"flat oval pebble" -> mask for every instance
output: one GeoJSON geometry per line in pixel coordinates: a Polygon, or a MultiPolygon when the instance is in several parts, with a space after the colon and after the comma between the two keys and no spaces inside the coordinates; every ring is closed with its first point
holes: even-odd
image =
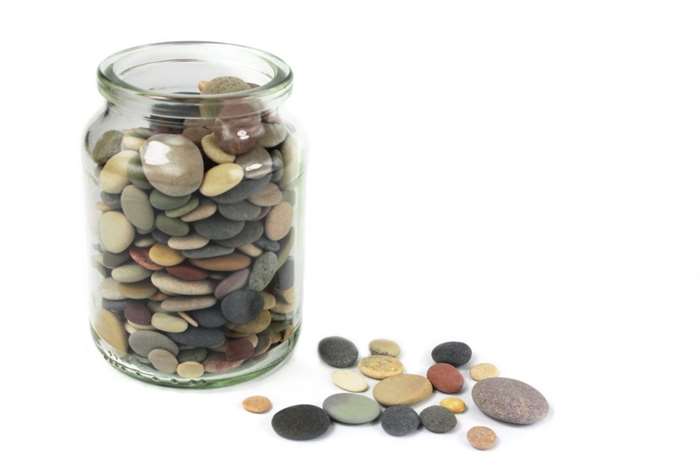
{"type": "Polygon", "coordinates": [[[129,255],[126,251],[118,254],[114,254],[109,252],[103,252],[100,258],[100,263],[106,267],[110,268],[114,268],[119,266],[123,264],[128,261],[129,255]]]}
{"type": "Polygon", "coordinates": [[[157,329],[165,332],[180,333],[185,331],[189,326],[185,320],[172,313],[158,312],[152,315],[151,324],[152,326],[157,329]]]}
{"type": "Polygon", "coordinates": [[[165,350],[173,354],[177,355],[179,351],[177,344],[172,340],[166,336],[158,332],[149,330],[137,330],[129,336],[128,341],[129,345],[134,352],[141,356],[147,357],[152,350],[157,348],[165,350]]]}
{"type": "Polygon", "coordinates": [[[285,189],[297,181],[301,173],[301,146],[297,137],[291,134],[290,133],[280,148],[284,164],[284,173],[281,182],[281,186],[285,189]]]}
{"type": "Polygon", "coordinates": [[[111,157],[122,149],[121,148],[123,135],[120,131],[114,130],[109,130],[104,133],[96,143],[92,151],[91,155],[94,161],[99,164],[105,163],[111,157]]]}
{"type": "Polygon", "coordinates": [[[270,284],[277,270],[277,256],[271,252],[266,252],[256,259],[253,265],[248,283],[249,288],[256,291],[262,291],[270,284]]]}
{"type": "Polygon", "coordinates": [[[171,275],[182,280],[195,281],[202,280],[209,276],[207,272],[196,267],[186,264],[181,264],[174,266],[166,268],[166,271],[171,275]]]}
{"type": "Polygon", "coordinates": [[[120,291],[119,284],[116,280],[109,278],[103,280],[100,284],[100,294],[102,298],[112,300],[121,300],[125,298],[120,291]]]}
{"type": "Polygon", "coordinates": [[[163,267],[157,264],[150,259],[149,254],[149,249],[143,248],[131,248],[128,252],[130,257],[138,264],[143,267],[147,269],[152,271],[161,270],[163,267]]]}
{"type": "Polygon", "coordinates": [[[404,372],[404,366],[399,359],[389,356],[384,356],[377,355],[366,357],[360,360],[359,368],[362,373],[368,377],[380,380],[401,374],[404,372]]]}
{"type": "Polygon", "coordinates": [[[230,163],[234,161],[236,157],[235,156],[224,151],[216,144],[214,133],[211,133],[201,138],[201,144],[204,152],[209,159],[219,164],[230,163]]]}
{"type": "Polygon", "coordinates": [[[169,196],[154,189],[149,193],[149,201],[154,208],[165,211],[175,209],[185,205],[191,200],[191,195],[189,194],[182,196],[169,196]]]}
{"type": "Polygon", "coordinates": [[[272,169],[272,160],[268,151],[263,146],[256,146],[253,149],[246,153],[237,157],[236,162],[242,169],[247,179],[259,179],[271,173],[272,169]]]}
{"type": "Polygon", "coordinates": [[[187,214],[180,217],[180,220],[187,222],[193,222],[211,217],[217,212],[217,205],[213,202],[208,200],[204,200],[200,202],[199,206],[187,214]]]}
{"type": "Polygon", "coordinates": [[[370,351],[372,355],[378,355],[387,356],[398,357],[400,353],[400,346],[395,342],[391,340],[383,339],[375,339],[370,342],[369,347],[370,351]]]}
{"type": "Polygon", "coordinates": [[[290,257],[278,270],[276,276],[276,287],[282,290],[291,289],[294,285],[294,275],[295,271],[294,266],[294,260],[290,257]]]}
{"type": "Polygon", "coordinates": [[[194,222],[194,229],[198,234],[211,240],[221,240],[233,238],[241,232],[245,226],[245,222],[229,220],[219,215],[215,215],[206,219],[194,222]]]}
{"type": "Polygon", "coordinates": [[[129,160],[137,153],[133,151],[125,150],[113,155],[106,163],[100,172],[99,179],[100,189],[104,192],[114,194],[119,194],[129,184],[128,173],[129,160]]]}
{"type": "Polygon", "coordinates": [[[169,217],[164,214],[158,214],[155,219],[155,226],[157,230],[170,236],[182,237],[188,235],[190,232],[190,225],[178,219],[169,217]]]}
{"type": "Polygon", "coordinates": [[[237,325],[233,328],[236,333],[247,335],[256,334],[261,332],[268,328],[271,323],[272,319],[271,313],[267,310],[263,309],[258,315],[255,319],[245,324],[237,325]]]}
{"type": "Polygon", "coordinates": [[[290,232],[293,220],[293,207],[287,202],[282,202],[271,209],[265,220],[265,233],[268,239],[275,241],[282,239],[290,232]]]}
{"type": "Polygon", "coordinates": [[[116,254],[123,252],[130,246],[133,241],[135,236],[135,232],[134,228],[126,217],[121,212],[113,211],[109,211],[102,214],[99,221],[99,234],[100,242],[105,251],[116,254]]]}
{"type": "Polygon", "coordinates": [[[267,176],[257,180],[251,179],[244,180],[235,187],[227,192],[213,198],[214,201],[219,204],[232,204],[240,202],[247,199],[251,195],[263,189],[271,180],[271,175],[267,176]]]}
{"type": "Polygon", "coordinates": [[[452,413],[457,414],[465,412],[467,408],[466,403],[462,399],[455,397],[449,397],[440,401],[440,406],[441,406],[447,409],[452,413]]]}
{"type": "Polygon", "coordinates": [[[445,363],[437,363],[429,368],[427,372],[427,378],[438,391],[449,394],[453,393],[457,393],[461,391],[464,384],[464,379],[460,372],[452,365],[445,363]]]}
{"type": "Polygon", "coordinates": [[[214,294],[216,298],[220,299],[232,292],[242,288],[246,285],[250,271],[248,268],[234,272],[218,284],[214,290],[214,294]]]}
{"type": "Polygon", "coordinates": [[[180,237],[173,237],[169,239],[167,245],[172,249],[181,251],[190,250],[194,250],[199,249],[205,247],[209,243],[209,239],[208,239],[196,234],[191,234],[191,235],[180,237]]]}
{"type": "Polygon", "coordinates": [[[462,366],[470,361],[472,354],[472,350],[466,343],[460,342],[445,342],[435,347],[432,352],[432,357],[435,362],[440,363],[447,363],[457,367],[462,366]]]}
{"type": "Polygon", "coordinates": [[[206,270],[224,272],[231,272],[244,269],[250,265],[251,261],[250,257],[240,254],[235,253],[226,256],[222,256],[208,259],[191,259],[190,262],[197,267],[206,270]]]}
{"type": "Polygon", "coordinates": [[[169,374],[175,373],[178,363],[177,358],[171,353],[162,349],[154,349],[148,353],[148,359],[151,363],[158,371],[169,374]]]}
{"type": "Polygon", "coordinates": [[[261,207],[254,205],[247,201],[242,201],[234,204],[221,204],[218,208],[219,213],[224,217],[230,220],[243,221],[248,221],[255,220],[261,213],[261,207]]]}
{"type": "Polygon", "coordinates": [[[204,361],[208,354],[208,350],[205,348],[194,348],[190,349],[181,350],[178,356],[178,360],[182,363],[187,362],[196,362],[200,363],[204,361]]]}
{"type": "MultiPolygon", "coordinates": [[[[152,187],[148,181],[143,170],[141,163],[140,156],[134,151],[134,155],[130,159],[128,163],[127,170],[127,177],[130,183],[137,187],[141,189],[148,190],[152,189],[152,187]]],[[[138,149],[131,149],[136,151],[138,149]]]]}
{"type": "Polygon", "coordinates": [[[476,381],[480,381],[485,379],[499,376],[499,371],[495,365],[488,363],[481,363],[473,366],[469,369],[469,373],[471,378],[476,381]]]}
{"type": "Polygon", "coordinates": [[[316,406],[303,404],[289,407],[277,412],[273,417],[271,423],[275,432],[282,437],[291,440],[311,440],[322,436],[329,428],[331,424],[331,420],[327,413],[322,409],[316,406]]]}
{"type": "Polygon", "coordinates": [[[259,143],[265,147],[273,147],[278,145],[282,143],[285,139],[288,133],[286,125],[283,123],[269,123],[264,125],[263,123],[264,133],[258,140],[259,143]]]}
{"type": "Polygon", "coordinates": [[[209,169],[204,176],[203,182],[200,188],[200,193],[208,197],[213,197],[222,194],[231,189],[240,183],[245,175],[242,167],[235,163],[222,163],[209,169]]]}
{"type": "Polygon", "coordinates": [[[149,298],[158,291],[157,290],[148,279],[140,282],[128,283],[120,283],[118,286],[120,294],[125,298],[139,300],[149,298]]]}
{"type": "Polygon", "coordinates": [[[168,333],[169,337],[178,344],[193,347],[199,347],[212,348],[224,344],[226,340],[223,331],[219,329],[214,329],[198,327],[190,327],[182,333],[168,333]]]}
{"type": "Polygon", "coordinates": [[[493,430],[485,426],[474,426],[467,433],[467,438],[472,447],[479,450],[487,450],[493,448],[497,442],[497,435],[493,430]]]}
{"type": "Polygon", "coordinates": [[[236,325],[246,324],[256,319],[262,310],[263,304],[263,300],[261,294],[255,291],[246,289],[240,289],[229,294],[221,301],[221,307],[224,317],[230,322],[236,325]]]}
{"type": "Polygon", "coordinates": [[[357,425],[369,423],[377,419],[381,413],[381,407],[376,401],[368,397],[362,395],[351,393],[340,393],[329,396],[323,403],[323,408],[333,420],[344,424],[357,425]]]}
{"type": "Polygon", "coordinates": [[[346,368],[354,366],[358,357],[358,350],[354,343],[342,337],[336,336],[323,338],[319,343],[318,350],[320,358],[327,364],[336,368],[346,368]]]}
{"type": "Polygon", "coordinates": [[[151,325],[152,312],[148,308],[146,305],[141,302],[128,301],[124,309],[124,315],[128,321],[140,325],[151,325]]]}
{"type": "Polygon", "coordinates": [[[272,409],[272,404],[270,400],[266,397],[262,396],[251,396],[242,401],[242,405],[245,410],[252,413],[260,414],[268,412],[272,409]]]}
{"type": "Polygon", "coordinates": [[[255,347],[251,341],[246,338],[239,338],[227,340],[225,347],[225,354],[227,359],[231,361],[242,361],[248,359],[254,355],[255,351],[255,347]]]}
{"type": "Polygon", "coordinates": [[[201,377],[204,373],[204,367],[200,362],[196,361],[186,361],[178,364],[176,370],[177,373],[180,377],[190,379],[196,379],[201,377]]]}
{"type": "Polygon", "coordinates": [[[368,383],[364,376],[355,370],[345,369],[338,369],[332,373],[332,380],[335,385],[344,390],[357,393],[366,391],[369,387],[368,383]]]}
{"type": "Polygon", "coordinates": [[[184,258],[181,253],[165,245],[159,244],[155,244],[148,250],[148,256],[154,263],[164,267],[169,267],[177,265],[184,261],[184,258]]]}
{"type": "Polygon", "coordinates": [[[476,405],[483,413],[492,418],[504,422],[519,425],[527,425],[532,424],[544,418],[549,410],[549,404],[540,392],[526,383],[514,379],[494,377],[479,381],[472,389],[472,397],[476,405]]]}
{"type": "Polygon", "coordinates": [[[118,317],[107,310],[101,309],[97,313],[92,323],[95,333],[110,346],[111,346],[118,355],[123,356],[127,353],[128,349],[127,342],[127,336],[122,323],[118,317]]]}
{"type": "Polygon", "coordinates": [[[429,431],[435,433],[445,433],[449,432],[455,428],[457,424],[457,420],[454,414],[447,409],[441,406],[430,406],[421,411],[420,416],[422,425],[429,431]]]}
{"type": "Polygon", "coordinates": [[[373,389],[373,397],[380,403],[385,406],[412,405],[420,402],[430,397],[433,392],[433,388],[428,379],[422,376],[413,374],[403,374],[387,378],[379,382],[373,389]]]}
{"type": "Polygon", "coordinates": [[[111,273],[112,278],[121,283],[132,283],[144,280],[150,277],[152,273],[152,271],[146,269],[137,264],[127,264],[114,268],[111,273]]]}
{"type": "Polygon", "coordinates": [[[222,313],[219,309],[215,307],[210,307],[212,308],[203,309],[190,312],[190,316],[196,320],[200,326],[207,328],[216,328],[221,327],[228,322],[224,317],[222,313]]]}
{"type": "Polygon", "coordinates": [[[411,408],[407,406],[391,406],[382,413],[380,421],[384,431],[393,436],[404,436],[413,433],[419,428],[421,423],[419,415],[411,408]]]}
{"type": "Polygon", "coordinates": [[[189,311],[209,308],[218,302],[214,296],[195,296],[193,297],[171,297],[164,300],[161,304],[161,310],[165,312],[174,312],[189,311]]]}
{"type": "Polygon", "coordinates": [[[149,201],[148,196],[145,192],[132,185],[125,187],[121,194],[121,204],[123,213],[133,226],[143,231],[149,231],[153,229],[155,220],[154,210],[149,201]]]}
{"type": "Polygon", "coordinates": [[[229,247],[218,244],[208,244],[203,247],[198,249],[184,250],[182,253],[184,256],[190,259],[205,259],[224,256],[232,254],[236,249],[233,247],[229,247]]]}
{"type": "Polygon", "coordinates": [[[249,201],[256,206],[265,207],[269,207],[277,205],[284,199],[281,191],[277,185],[273,183],[269,183],[268,185],[258,192],[249,197],[249,201]]]}
{"type": "Polygon", "coordinates": [[[150,183],[159,191],[170,196],[181,196],[189,194],[197,190],[201,185],[204,175],[204,168],[202,155],[196,145],[189,139],[181,135],[169,134],[156,134],[148,139],[141,148],[140,153],[144,173],[150,183]]]}
{"type": "Polygon", "coordinates": [[[242,246],[256,241],[262,237],[264,230],[262,223],[258,221],[250,221],[245,223],[243,228],[235,237],[228,239],[218,241],[219,244],[229,247],[238,248],[242,246]]]}
{"type": "Polygon", "coordinates": [[[164,211],[166,216],[172,218],[180,218],[196,209],[199,205],[199,197],[192,197],[186,204],[180,207],[164,211]]]}

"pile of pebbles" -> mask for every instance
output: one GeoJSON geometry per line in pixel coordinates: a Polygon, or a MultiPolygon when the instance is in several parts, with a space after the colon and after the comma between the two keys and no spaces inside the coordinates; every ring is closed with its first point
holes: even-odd
{"type": "MultiPolygon", "coordinates": [[[[453,431],[458,426],[457,415],[468,410],[465,401],[457,395],[465,392],[465,379],[460,369],[468,364],[472,356],[471,348],[465,343],[452,341],[435,346],[431,354],[434,363],[424,375],[407,373],[399,358],[401,350],[397,343],[384,339],[370,342],[370,355],[359,359],[359,351],[353,342],[342,337],[334,336],[322,339],[318,346],[319,357],[331,367],[336,368],[331,377],[332,382],[345,392],[331,395],[319,406],[306,404],[292,406],[279,411],[272,417],[272,427],[277,434],[290,440],[309,440],[323,436],[333,422],[348,425],[362,425],[378,421],[384,431],[393,436],[404,436],[414,433],[422,427],[429,432],[441,434],[453,431]],[[412,406],[430,399],[436,392],[452,395],[417,412],[412,406]],[[376,380],[371,398],[360,393],[369,390],[368,379],[376,380]]],[[[476,383],[472,390],[472,397],[475,404],[483,413],[494,420],[513,425],[528,425],[538,422],[548,414],[549,404],[541,393],[526,383],[499,376],[498,369],[491,363],[472,364],[467,371],[476,383]]],[[[489,426],[471,426],[465,438],[476,450],[487,450],[497,445],[497,434],[489,426]]]]}
{"type": "MultiPolygon", "coordinates": [[[[262,358],[270,349],[293,337],[296,331],[299,294],[295,286],[294,246],[297,190],[301,160],[300,145],[286,123],[254,103],[226,102],[203,108],[203,114],[186,121],[153,116],[149,128],[105,131],[89,152],[95,167],[95,182],[98,187],[96,264],[102,276],[99,288],[101,304],[91,318],[96,335],[118,359],[143,366],[147,375],[166,376],[167,380],[191,380],[231,371],[245,362],[262,358]]],[[[198,83],[202,94],[222,94],[252,87],[236,77],[222,77],[198,83]]]]}

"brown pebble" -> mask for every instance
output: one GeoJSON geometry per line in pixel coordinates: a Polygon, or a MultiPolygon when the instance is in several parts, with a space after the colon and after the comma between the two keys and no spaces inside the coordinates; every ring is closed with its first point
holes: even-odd
{"type": "Polygon", "coordinates": [[[240,254],[233,253],[233,254],[206,259],[191,259],[190,262],[199,268],[211,271],[235,271],[245,269],[250,265],[251,261],[250,257],[240,254]]]}
{"type": "Polygon", "coordinates": [[[492,448],[496,445],[497,439],[496,433],[490,428],[483,426],[474,426],[467,433],[467,438],[469,442],[475,449],[482,450],[487,450],[492,448]]]}
{"type": "Polygon", "coordinates": [[[182,280],[191,281],[198,281],[207,278],[208,274],[207,272],[203,270],[193,266],[184,264],[180,264],[172,267],[167,267],[166,271],[171,275],[182,280]]]}
{"type": "Polygon", "coordinates": [[[452,365],[445,363],[437,363],[430,367],[426,376],[437,390],[444,393],[457,393],[461,391],[464,383],[464,379],[460,372],[452,365]]]}
{"type": "Polygon", "coordinates": [[[148,248],[131,248],[129,251],[129,256],[138,264],[148,270],[154,271],[161,270],[163,267],[157,264],[150,259],[148,252],[148,248]]]}
{"type": "Polygon", "coordinates": [[[265,413],[271,410],[272,406],[271,401],[267,397],[261,396],[252,396],[245,399],[242,404],[245,410],[254,413],[260,414],[265,413]]]}

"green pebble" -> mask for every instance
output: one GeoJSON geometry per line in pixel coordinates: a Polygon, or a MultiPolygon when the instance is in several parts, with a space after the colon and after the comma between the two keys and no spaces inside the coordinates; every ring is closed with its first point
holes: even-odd
{"type": "Polygon", "coordinates": [[[96,143],[91,155],[94,161],[99,164],[103,164],[112,156],[121,151],[121,145],[123,134],[119,131],[115,130],[111,130],[104,133],[96,143]]]}
{"type": "Polygon", "coordinates": [[[176,209],[183,206],[189,202],[191,196],[189,195],[177,197],[174,197],[166,195],[155,189],[150,193],[149,199],[152,206],[160,210],[164,210],[165,211],[169,210],[176,209]]]}
{"type": "Polygon", "coordinates": [[[174,209],[166,210],[165,213],[167,217],[174,218],[179,218],[191,212],[196,209],[199,205],[199,197],[193,197],[184,205],[180,207],[174,209]]]}
{"type": "Polygon", "coordinates": [[[172,236],[178,237],[185,236],[189,233],[190,229],[188,224],[180,220],[175,218],[171,218],[163,214],[159,214],[156,218],[155,223],[157,229],[166,234],[172,236]]]}
{"type": "Polygon", "coordinates": [[[152,189],[152,187],[146,178],[143,169],[140,158],[139,154],[135,154],[129,161],[127,167],[127,177],[132,184],[137,187],[143,189],[148,190],[152,189]]]}

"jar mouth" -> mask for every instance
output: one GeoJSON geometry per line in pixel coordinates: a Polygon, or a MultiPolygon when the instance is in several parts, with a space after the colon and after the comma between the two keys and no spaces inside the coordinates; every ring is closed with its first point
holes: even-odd
{"type": "Polygon", "coordinates": [[[112,104],[150,108],[150,113],[166,116],[188,115],[190,119],[200,113],[192,111],[204,105],[232,100],[237,102],[253,100],[267,108],[274,108],[291,93],[293,77],[292,69],[279,57],[259,49],[230,43],[199,41],[184,41],[147,44],[123,50],[108,57],[99,65],[97,74],[99,91],[112,104]],[[220,76],[237,76],[252,85],[250,89],[221,94],[200,94],[197,87],[199,82],[213,79],[220,76]]]}

